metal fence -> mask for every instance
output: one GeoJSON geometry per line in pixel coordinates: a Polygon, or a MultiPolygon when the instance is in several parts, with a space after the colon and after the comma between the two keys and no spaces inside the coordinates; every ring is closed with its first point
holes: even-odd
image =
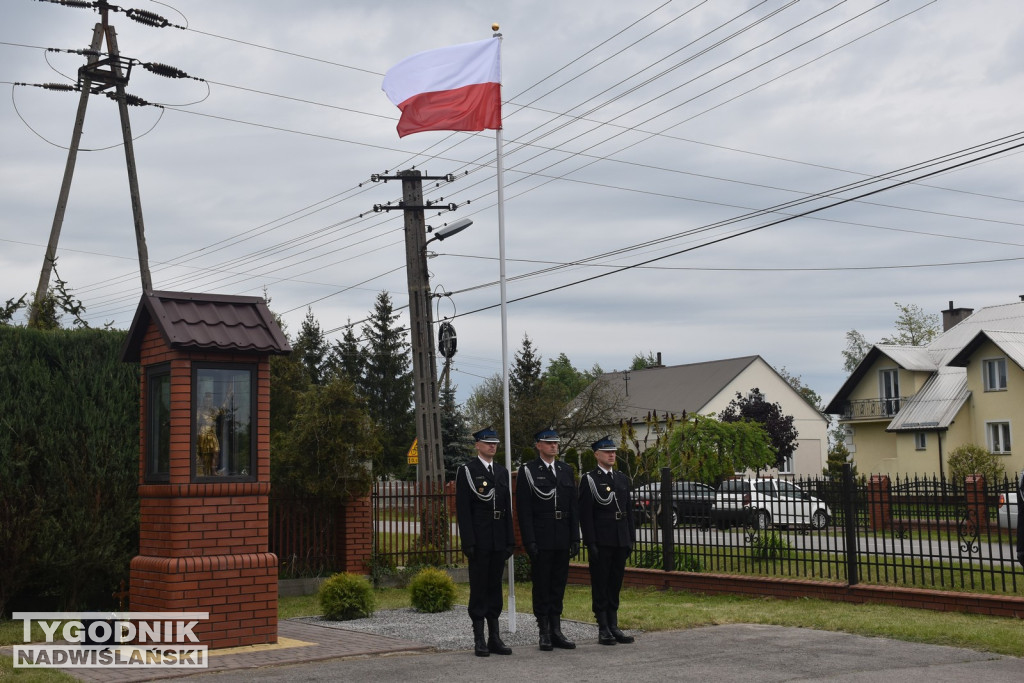
{"type": "Polygon", "coordinates": [[[1006,478],[992,485],[979,481],[956,484],[934,477],[867,477],[859,479],[792,478],[793,489],[770,496],[768,484],[738,511],[723,505],[721,486],[714,506],[705,518],[689,519],[666,535],[662,519],[639,519],[637,545],[632,561],[638,566],[749,575],[836,580],[854,584],[861,583],[1023,595],[1021,580],[1024,575],[1016,560],[1016,533],[1008,526],[1017,522],[1006,514],[1006,501],[1016,501],[1014,482],[1006,478]],[[819,527],[811,518],[815,510],[827,509],[827,523],[819,527]]]}
{"type": "Polygon", "coordinates": [[[316,500],[271,498],[269,506],[269,525],[268,542],[270,550],[279,557],[279,577],[284,578],[294,578],[329,575],[341,566],[339,550],[338,533],[341,520],[339,506],[324,503],[316,500]]]}
{"type": "MultiPolygon", "coordinates": [[[[1018,595],[1024,595],[1024,572],[1016,561],[1016,536],[1006,512],[1006,501],[1016,502],[1014,480],[1005,478],[997,482],[950,482],[937,477],[908,476],[847,478],[787,477],[774,498],[762,491],[745,504],[741,497],[730,507],[720,490],[708,514],[677,514],[678,524],[666,534],[660,521],[638,509],[636,516],[637,542],[629,562],[633,567],[822,580],[1018,595]],[[812,511],[824,507],[828,513],[824,524],[818,527],[812,511]]],[[[455,519],[454,486],[423,492],[412,482],[379,482],[372,494],[375,563],[396,567],[424,564],[463,565],[455,519]]],[[[287,509],[279,504],[270,517],[272,548],[295,575],[330,567],[336,550],[334,512],[293,503],[287,509]]],[[[663,494],[657,486],[654,509],[663,494]]],[[[585,548],[576,561],[587,562],[585,548]]]]}
{"type": "Polygon", "coordinates": [[[456,522],[454,485],[425,488],[413,482],[386,481],[375,484],[372,496],[374,535],[373,562],[395,567],[429,564],[456,565],[463,561],[458,540],[458,526],[456,522]]]}

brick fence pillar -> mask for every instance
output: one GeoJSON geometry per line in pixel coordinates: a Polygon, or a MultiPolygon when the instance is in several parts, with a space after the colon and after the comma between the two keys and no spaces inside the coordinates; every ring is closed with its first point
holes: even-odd
{"type": "Polygon", "coordinates": [[[974,474],[966,477],[965,484],[965,491],[968,519],[976,524],[979,532],[984,532],[989,526],[987,510],[988,506],[986,495],[985,480],[982,475],[974,474]]]}
{"type": "Polygon", "coordinates": [[[340,571],[366,575],[373,550],[373,520],[371,496],[367,495],[347,502],[340,506],[339,515],[340,530],[337,537],[338,543],[337,549],[340,571]]]}
{"type": "Polygon", "coordinates": [[[872,475],[869,480],[867,493],[868,499],[869,521],[872,530],[883,530],[890,529],[892,525],[891,495],[890,481],[888,475],[872,475]]]}

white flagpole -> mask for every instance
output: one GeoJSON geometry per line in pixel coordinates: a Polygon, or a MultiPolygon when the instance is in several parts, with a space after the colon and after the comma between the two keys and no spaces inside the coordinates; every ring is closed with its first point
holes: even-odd
{"type": "MultiPolygon", "coordinates": [[[[501,127],[496,130],[496,159],[497,181],[499,249],[499,258],[502,348],[504,427],[505,458],[509,479],[509,491],[511,492],[512,463],[510,423],[508,351],[507,330],[507,307],[505,257],[503,139],[501,127]]],[[[516,633],[516,618],[514,564],[514,555],[508,559],[508,616],[509,632],[516,633]]],[[[494,36],[501,41],[502,37],[500,33],[495,32],[494,36]]]]}

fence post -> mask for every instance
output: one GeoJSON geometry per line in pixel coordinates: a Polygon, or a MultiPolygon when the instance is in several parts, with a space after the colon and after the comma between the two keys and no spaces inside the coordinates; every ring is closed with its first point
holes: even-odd
{"type": "Polygon", "coordinates": [[[966,477],[965,484],[965,494],[969,519],[972,515],[980,533],[987,531],[989,525],[988,518],[988,502],[986,494],[986,483],[983,475],[974,474],[966,477]]]}
{"type": "MultiPolygon", "coordinates": [[[[671,471],[669,467],[661,467],[661,501],[663,565],[664,571],[673,571],[675,567],[674,537],[675,529],[672,522],[673,500],[673,485],[671,471]]],[[[632,510],[627,513],[632,515],[632,510]]]]}
{"type": "Polygon", "coordinates": [[[888,475],[872,475],[869,482],[868,499],[870,524],[873,531],[882,531],[891,529],[892,525],[891,494],[890,481],[888,475]]]}
{"type": "Polygon", "coordinates": [[[844,516],[844,541],[847,566],[848,585],[855,585],[859,583],[858,564],[858,552],[855,497],[855,487],[851,463],[844,463],[842,470],[841,504],[844,516]]]}

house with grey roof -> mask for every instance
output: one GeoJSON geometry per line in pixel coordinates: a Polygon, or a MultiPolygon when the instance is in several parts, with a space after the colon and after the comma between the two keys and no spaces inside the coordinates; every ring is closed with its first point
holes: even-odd
{"type": "Polygon", "coordinates": [[[1024,296],[1021,302],[987,307],[976,311],[952,306],[943,312],[943,332],[926,346],[874,345],[825,409],[827,413],[838,415],[847,435],[847,445],[861,474],[948,474],[948,455],[956,447],[970,443],[981,446],[1005,459],[1004,465],[1008,474],[1024,468],[1024,449],[1013,450],[1015,418],[1024,411],[1024,296]]]}
{"type": "MultiPolygon", "coordinates": [[[[822,473],[827,455],[827,418],[810,404],[795,390],[759,355],[673,366],[658,365],[640,370],[607,373],[599,378],[619,394],[621,420],[631,420],[638,425],[638,435],[642,450],[644,438],[653,445],[655,434],[646,434],[645,419],[649,414],[656,415],[663,429],[666,412],[678,416],[685,414],[713,415],[722,412],[738,394],[745,395],[757,387],[769,402],[781,404],[783,414],[793,416],[798,435],[798,447],[780,474],[815,475],[822,473]]],[[[617,438],[617,427],[613,435],[617,438]]]]}

